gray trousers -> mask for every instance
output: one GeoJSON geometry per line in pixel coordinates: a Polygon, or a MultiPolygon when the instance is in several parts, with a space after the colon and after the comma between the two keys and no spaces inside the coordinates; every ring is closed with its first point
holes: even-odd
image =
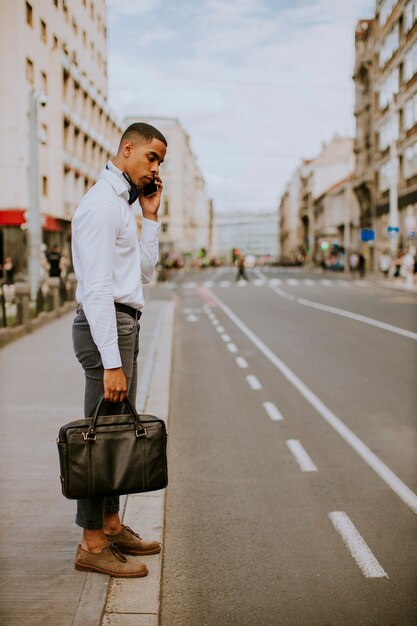
{"type": "MultiPolygon", "coordinates": [[[[90,416],[100,395],[104,393],[103,380],[104,371],[99,351],[93,340],[88,322],[82,309],[77,312],[73,324],[72,333],[74,352],[84,371],[85,379],[84,412],[85,417],[90,416]]],[[[139,348],[139,323],[126,313],[116,311],[119,350],[122,362],[122,367],[127,380],[127,394],[131,402],[135,406],[137,387],[137,359],[139,348]]],[[[103,528],[104,513],[113,513],[119,511],[119,497],[114,496],[103,498],[85,498],[77,501],[77,507],[76,524],[85,529],[96,530],[103,528]]],[[[100,414],[121,414],[124,409],[123,403],[115,403],[105,402],[100,414]]]]}

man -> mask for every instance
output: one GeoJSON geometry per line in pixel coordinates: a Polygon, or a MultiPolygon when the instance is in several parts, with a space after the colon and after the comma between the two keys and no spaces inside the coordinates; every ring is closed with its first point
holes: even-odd
{"type": "Polygon", "coordinates": [[[59,245],[55,244],[52,249],[47,255],[47,259],[49,264],[49,277],[60,277],[61,273],[61,268],[60,264],[61,260],[61,254],[59,250],[59,245]]]}
{"type": "MultiPolygon", "coordinates": [[[[85,417],[89,416],[101,393],[111,404],[107,404],[107,414],[122,413],[122,404],[126,394],[134,405],[136,399],[139,320],[144,303],[143,284],[150,282],[158,257],[158,242],[160,223],[157,216],[163,187],[158,168],[165,158],[167,146],[166,138],[155,128],[145,123],[135,123],[128,127],[121,139],[117,155],[102,171],[98,181],[83,197],[74,215],[72,226],[72,244],[74,268],[78,280],[77,295],[77,314],[73,324],[73,343],[75,353],[85,372],[85,417]],[[135,199],[139,199],[143,217],[141,240],[138,240],[134,207],[135,199]],[[158,190],[152,196],[144,197],[143,188],[153,180],[158,190]]],[[[161,545],[156,542],[146,542],[119,521],[119,497],[105,498],[87,498],[78,501],[76,523],[83,528],[83,538],[76,555],[75,568],[126,577],[138,577],[147,575],[147,566],[132,556],[160,553],[161,545]]]]}

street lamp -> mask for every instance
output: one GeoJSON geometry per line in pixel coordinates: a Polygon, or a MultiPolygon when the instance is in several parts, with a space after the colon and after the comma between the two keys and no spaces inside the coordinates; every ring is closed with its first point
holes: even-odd
{"type": "Polygon", "coordinates": [[[31,299],[36,300],[40,282],[41,270],[40,262],[41,258],[42,226],[41,219],[39,195],[39,151],[38,146],[39,142],[38,131],[38,104],[44,107],[47,105],[47,98],[45,94],[41,93],[36,93],[32,88],[29,94],[29,153],[28,176],[29,201],[28,220],[28,269],[31,299]]]}

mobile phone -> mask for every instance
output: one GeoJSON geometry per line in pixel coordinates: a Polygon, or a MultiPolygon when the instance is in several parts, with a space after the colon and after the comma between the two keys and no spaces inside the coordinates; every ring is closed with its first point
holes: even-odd
{"type": "Polygon", "coordinates": [[[154,181],[151,181],[151,182],[144,186],[142,190],[142,193],[144,197],[148,197],[153,195],[158,191],[158,187],[154,181]]]}

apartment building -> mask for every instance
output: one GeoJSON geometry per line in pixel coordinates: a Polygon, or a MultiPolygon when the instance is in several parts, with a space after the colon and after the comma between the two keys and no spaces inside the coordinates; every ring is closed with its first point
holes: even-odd
{"type": "Polygon", "coordinates": [[[122,128],[107,105],[107,16],[105,0],[3,0],[0,4],[0,65],[2,80],[0,95],[0,130],[2,138],[0,168],[0,260],[7,255],[13,255],[17,271],[27,271],[27,226],[31,204],[28,181],[30,161],[29,152],[29,100],[36,101],[39,147],[39,196],[42,221],[42,238],[47,247],[57,242],[69,255],[70,221],[77,204],[84,192],[94,183],[107,159],[116,152],[122,128]]]}
{"type": "Polygon", "coordinates": [[[278,246],[278,217],[276,212],[234,212],[219,213],[216,219],[217,247],[217,254],[228,261],[232,260],[232,249],[239,249],[242,255],[250,255],[270,261],[276,261],[279,255],[278,246]]]}
{"type": "Polygon", "coordinates": [[[181,125],[178,119],[173,118],[140,116],[126,118],[125,123],[126,127],[132,123],[139,121],[144,121],[158,128],[166,138],[168,143],[168,149],[166,159],[161,168],[161,175],[163,179],[164,187],[159,215],[161,220],[160,251],[174,257],[185,255],[195,257],[203,248],[210,257],[214,254],[214,221],[213,204],[207,193],[204,179],[194,154],[191,148],[189,136],[181,125]]]}
{"type": "Polygon", "coordinates": [[[322,243],[345,248],[346,250],[357,249],[359,244],[359,203],[353,191],[354,158],[352,138],[335,135],[329,143],[324,145],[322,151],[316,158],[302,161],[290,180],[282,197],[279,210],[280,220],[280,237],[281,257],[284,262],[291,262],[303,260],[310,261],[319,258],[322,243]]]}
{"type": "Polygon", "coordinates": [[[356,56],[354,76],[356,90],[355,189],[360,205],[361,226],[375,230],[375,243],[366,244],[374,269],[380,253],[389,249],[393,252],[406,249],[415,242],[417,218],[417,0],[378,0],[373,19],[359,21],[355,34],[356,56]]]}

